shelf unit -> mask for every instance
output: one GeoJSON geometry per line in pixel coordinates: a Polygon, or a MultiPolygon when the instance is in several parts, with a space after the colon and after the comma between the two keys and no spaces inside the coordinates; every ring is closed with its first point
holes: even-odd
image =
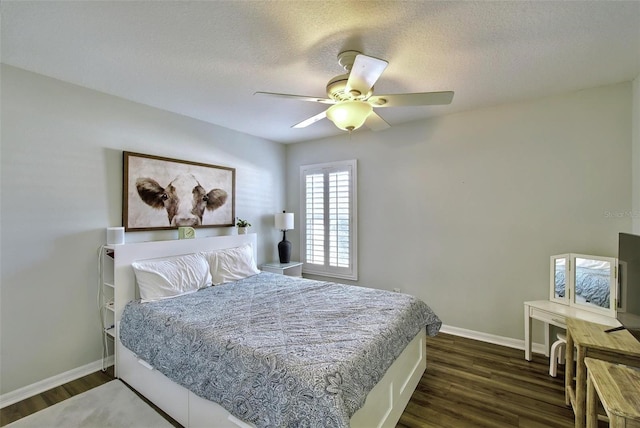
{"type": "Polygon", "coordinates": [[[100,281],[99,300],[100,314],[102,323],[104,346],[105,348],[103,357],[107,358],[113,355],[115,346],[114,340],[116,336],[115,319],[115,307],[114,303],[115,299],[115,278],[114,274],[115,270],[115,246],[102,246],[100,256],[100,281]]]}

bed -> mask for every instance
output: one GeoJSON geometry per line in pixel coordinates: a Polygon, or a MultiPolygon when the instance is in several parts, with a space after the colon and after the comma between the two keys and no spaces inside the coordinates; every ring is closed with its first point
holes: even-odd
{"type": "Polygon", "coordinates": [[[426,367],[425,336],[437,334],[441,324],[437,316],[421,301],[404,294],[264,273],[260,273],[169,299],[142,303],[138,299],[134,266],[140,261],[205,252],[222,252],[249,244],[255,261],[256,235],[251,234],[191,240],[155,242],[117,246],[115,256],[117,337],[115,374],[186,427],[220,426],[322,426],[351,427],[395,426],[426,367]]]}

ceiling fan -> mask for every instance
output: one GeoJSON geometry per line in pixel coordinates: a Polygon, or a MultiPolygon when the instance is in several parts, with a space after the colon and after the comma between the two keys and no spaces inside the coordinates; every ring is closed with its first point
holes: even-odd
{"type": "Polygon", "coordinates": [[[412,93],[379,95],[374,95],[374,85],[388,65],[388,61],[364,55],[357,51],[349,50],[338,54],[338,64],[344,68],[346,72],[331,79],[326,86],[327,98],[266,92],[257,92],[253,95],[261,95],[327,104],[331,105],[328,109],[303,121],[292,126],[292,128],[304,128],[324,118],[328,118],[339,128],[350,132],[361,127],[363,124],[373,131],[378,131],[391,127],[388,123],[373,110],[379,108],[413,106],[436,105],[450,104],[454,96],[454,91],[412,93]]]}

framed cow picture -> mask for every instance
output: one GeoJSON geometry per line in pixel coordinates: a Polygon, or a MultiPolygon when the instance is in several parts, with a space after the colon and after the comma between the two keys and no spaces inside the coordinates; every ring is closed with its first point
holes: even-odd
{"type": "Polygon", "coordinates": [[[234,225],[235,211],[235,169],[227,167],[129,152],[123,152],[123,224],[126,231],[136,231],[166,229],[175,229],[182,226],[197,227],[229,227],[234,225]]]}

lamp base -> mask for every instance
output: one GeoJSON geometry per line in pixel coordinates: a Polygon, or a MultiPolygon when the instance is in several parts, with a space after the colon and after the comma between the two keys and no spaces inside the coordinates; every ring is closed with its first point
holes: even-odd
{"type": "Polygon", "coordinates": [[[290,261],[291,249],[292,245],[286,238],[286,231],[283,231],[283,241],[279,242],[278,247],[279,259],[280,263],[289,263],[290,261]]]}

